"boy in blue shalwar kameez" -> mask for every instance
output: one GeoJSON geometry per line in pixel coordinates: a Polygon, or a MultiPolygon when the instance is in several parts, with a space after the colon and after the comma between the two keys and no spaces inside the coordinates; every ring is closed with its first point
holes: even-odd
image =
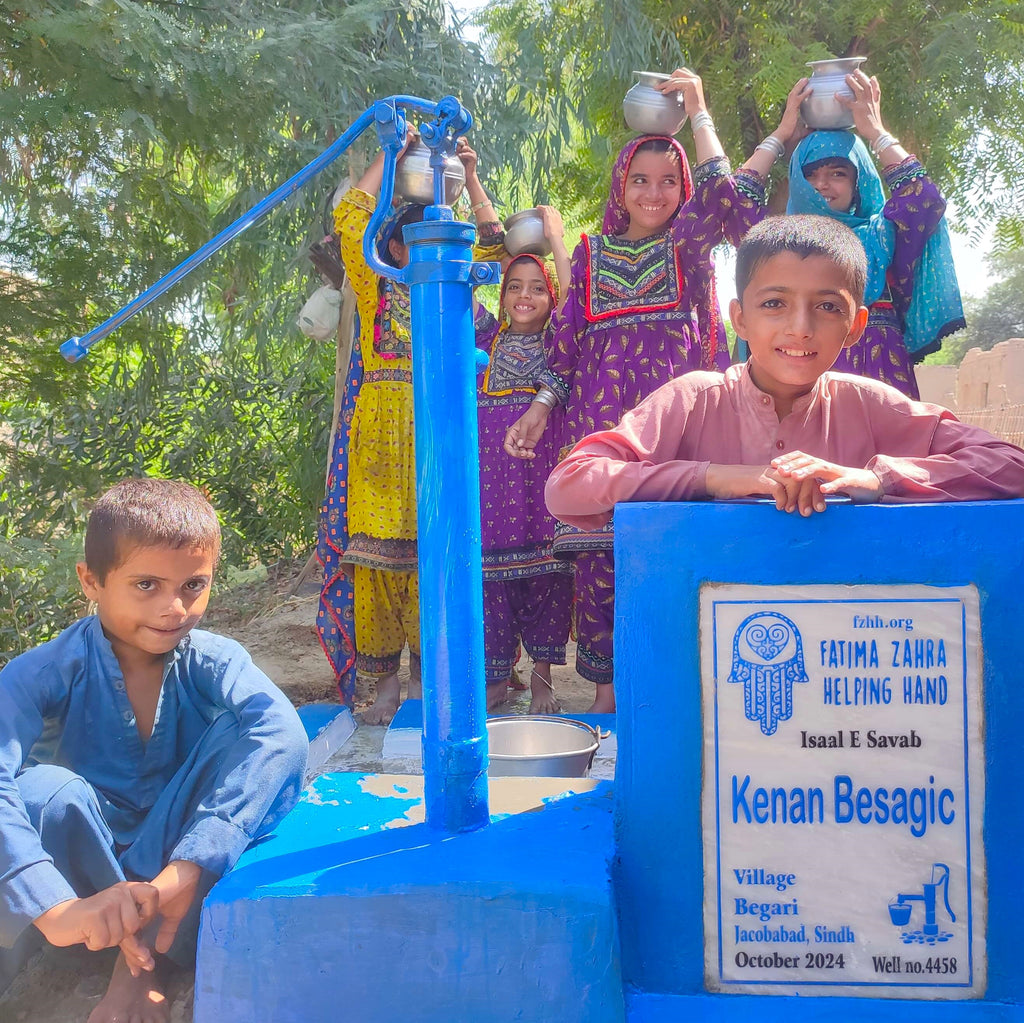
{"type": "Polygon", "coordinates": [[[98,612],[72,625],[57,638],[12,660],[0,673],[0,944],[10,944],[31,923],[53,944],[122,949],[106,995],[89,1017],[90,1023],[165,1023],[170,1014],[156,975],[153,950],[183,962],[193,957],[201,897],[254,839],[268,832],[293,806],[300,790],[308,743],[293,706],[235,641],[194,629],[206,608],[220,544],[220,529],[213,509],[195,486],[168,480],[127,480],[105,493],[90,516],[78,578],[98,612]]]}

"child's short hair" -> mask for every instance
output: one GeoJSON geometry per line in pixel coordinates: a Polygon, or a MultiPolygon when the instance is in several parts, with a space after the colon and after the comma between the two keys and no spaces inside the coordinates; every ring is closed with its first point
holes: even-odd
{"type": "Polygon", "coordinates": [[[826,216],[808,215],[786,215],[767,218],[750,230],[739,246],[736,259],[736,290],[740,301],[753,275],[763,263],[784,252],[794,253],[802,259],[812,256],[822,256],[832,261],[842,273],[853,297],[858,304],[863,302],[867,276],[867,261],[863,247],[854,232],[838,221],[826,216]]]}
{"type": "Polygon", "coordinates": [[[102,586],[108,573],[126,560],[129,548],[163,546],[177,548],[190,547],[218,554],[220,547],[220,526],[213,508],[202,492],[191,484],[174,480],[145,478],[123,480],[106,491],[97,502],[89,516],[85,539],[85,561],[102,586]]]}

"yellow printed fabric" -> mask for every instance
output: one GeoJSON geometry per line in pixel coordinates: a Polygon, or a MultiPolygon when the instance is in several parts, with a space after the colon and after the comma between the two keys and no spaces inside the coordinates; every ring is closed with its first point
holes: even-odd
{"type": "MultiPolygon", "coordinates": [[[[349,541],[341,563],[395,572],[416,570],[416,542],[415,466],[410,344],[407,316],[388,316],[383,334],[378,314],[382,306],[382,283],[368,267],[362,253],[362,237],[376,203],[375,197],[354,187],[342,198],[335,211],[335,224],[348,277],[356,294],[360,328],[359,337],[364,377],[356,402],[350,430],[348,494],[347,498],[349,541]]],[[[384,299],[407,303],[407,294],[395,285],[384,299]]],[[[362,643],[357,639],[357,647],[362,654],[362,643]]]]}
{"type": "Polygon", "coordinates": [[[418,577],[416,572],[379,571],[356,564],[354,568],[354,586],[357,659],[358,670],[366,675],[381,677],[396,673],[399,669],[402,651],[407,641],[412,656],[419,656],[420,647],[418,592],[418,577]]]}

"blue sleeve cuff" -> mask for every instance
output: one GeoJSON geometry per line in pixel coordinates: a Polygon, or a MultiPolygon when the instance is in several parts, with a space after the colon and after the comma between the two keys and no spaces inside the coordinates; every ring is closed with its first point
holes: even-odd
{"type": "Polygon", "coordinates": [[[78,898],[77,894],[50,860],[41,860],[27,866],[16,874],[5,879],[3,898],[0,902],[0,946],[12,947],[19,935],[41,915],[60,903],[78,898]]]}
{"type": "Polygon", "coordinates": [[[195,863],[219,877],[231,869],[251,841],[251,837],[231,823],[218,817],[205,817],[196,821],[192,828],[182,837],[169,857],[169,861],[184,860],[195,863]]]}

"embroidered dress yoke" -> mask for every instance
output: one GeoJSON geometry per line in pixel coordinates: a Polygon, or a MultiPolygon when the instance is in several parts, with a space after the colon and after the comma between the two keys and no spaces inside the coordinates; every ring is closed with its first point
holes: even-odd
{"type": "Polygon", "coordinates": [[[363,233],[376,204],[375,198],[354,187],[342,198],[334,214],[347,275],[357,297],[363,376],[351,424],[349,439],[348,518],[348,545],[341,561],[345,564],[394,571],[416,571],[416,538],[415,461],[408,289],[376,278],[361,254],[363,233]]]}
{"type": "Polygon", "coordinates": [[[611,235],[585,236],[573,254],[570,292],[563,308],[554,314],[547,344],[548,370],[541,379],[557,393],[566,408],[562,446],[572,445],[592,431],[613,427],[623,414],[668,380],[693,369],[725,368],[729,361],[717,308],[708,305],[713,294],[712,248],[725,237],[736,243],[760,217],[765,194],[758,178],[748,174],[734,179],[725,159],[712,159],[696,169],[694,195],[684,203],[667,233],[632,241],[611,235]]]}
{"type": "Polygon", "coordinates": [[[536,382],[545,368],[543,333],[521,334],[500,326],[494,316],[481,305],[476,316],[476,345],[489,354],[489,363],[483,373],[478,390],[478,420],[480,463],[481,529],[484,575],[486,580],[512,580],[568,569],[550,556],[555,522],[543,503],[544,482],[558,460],[561,420],[561,409],[552,410],[547,427],[537,446],[534,460],[513,459],[502,448],[506,432],[530,406],[536,394],[536,382]]]}

